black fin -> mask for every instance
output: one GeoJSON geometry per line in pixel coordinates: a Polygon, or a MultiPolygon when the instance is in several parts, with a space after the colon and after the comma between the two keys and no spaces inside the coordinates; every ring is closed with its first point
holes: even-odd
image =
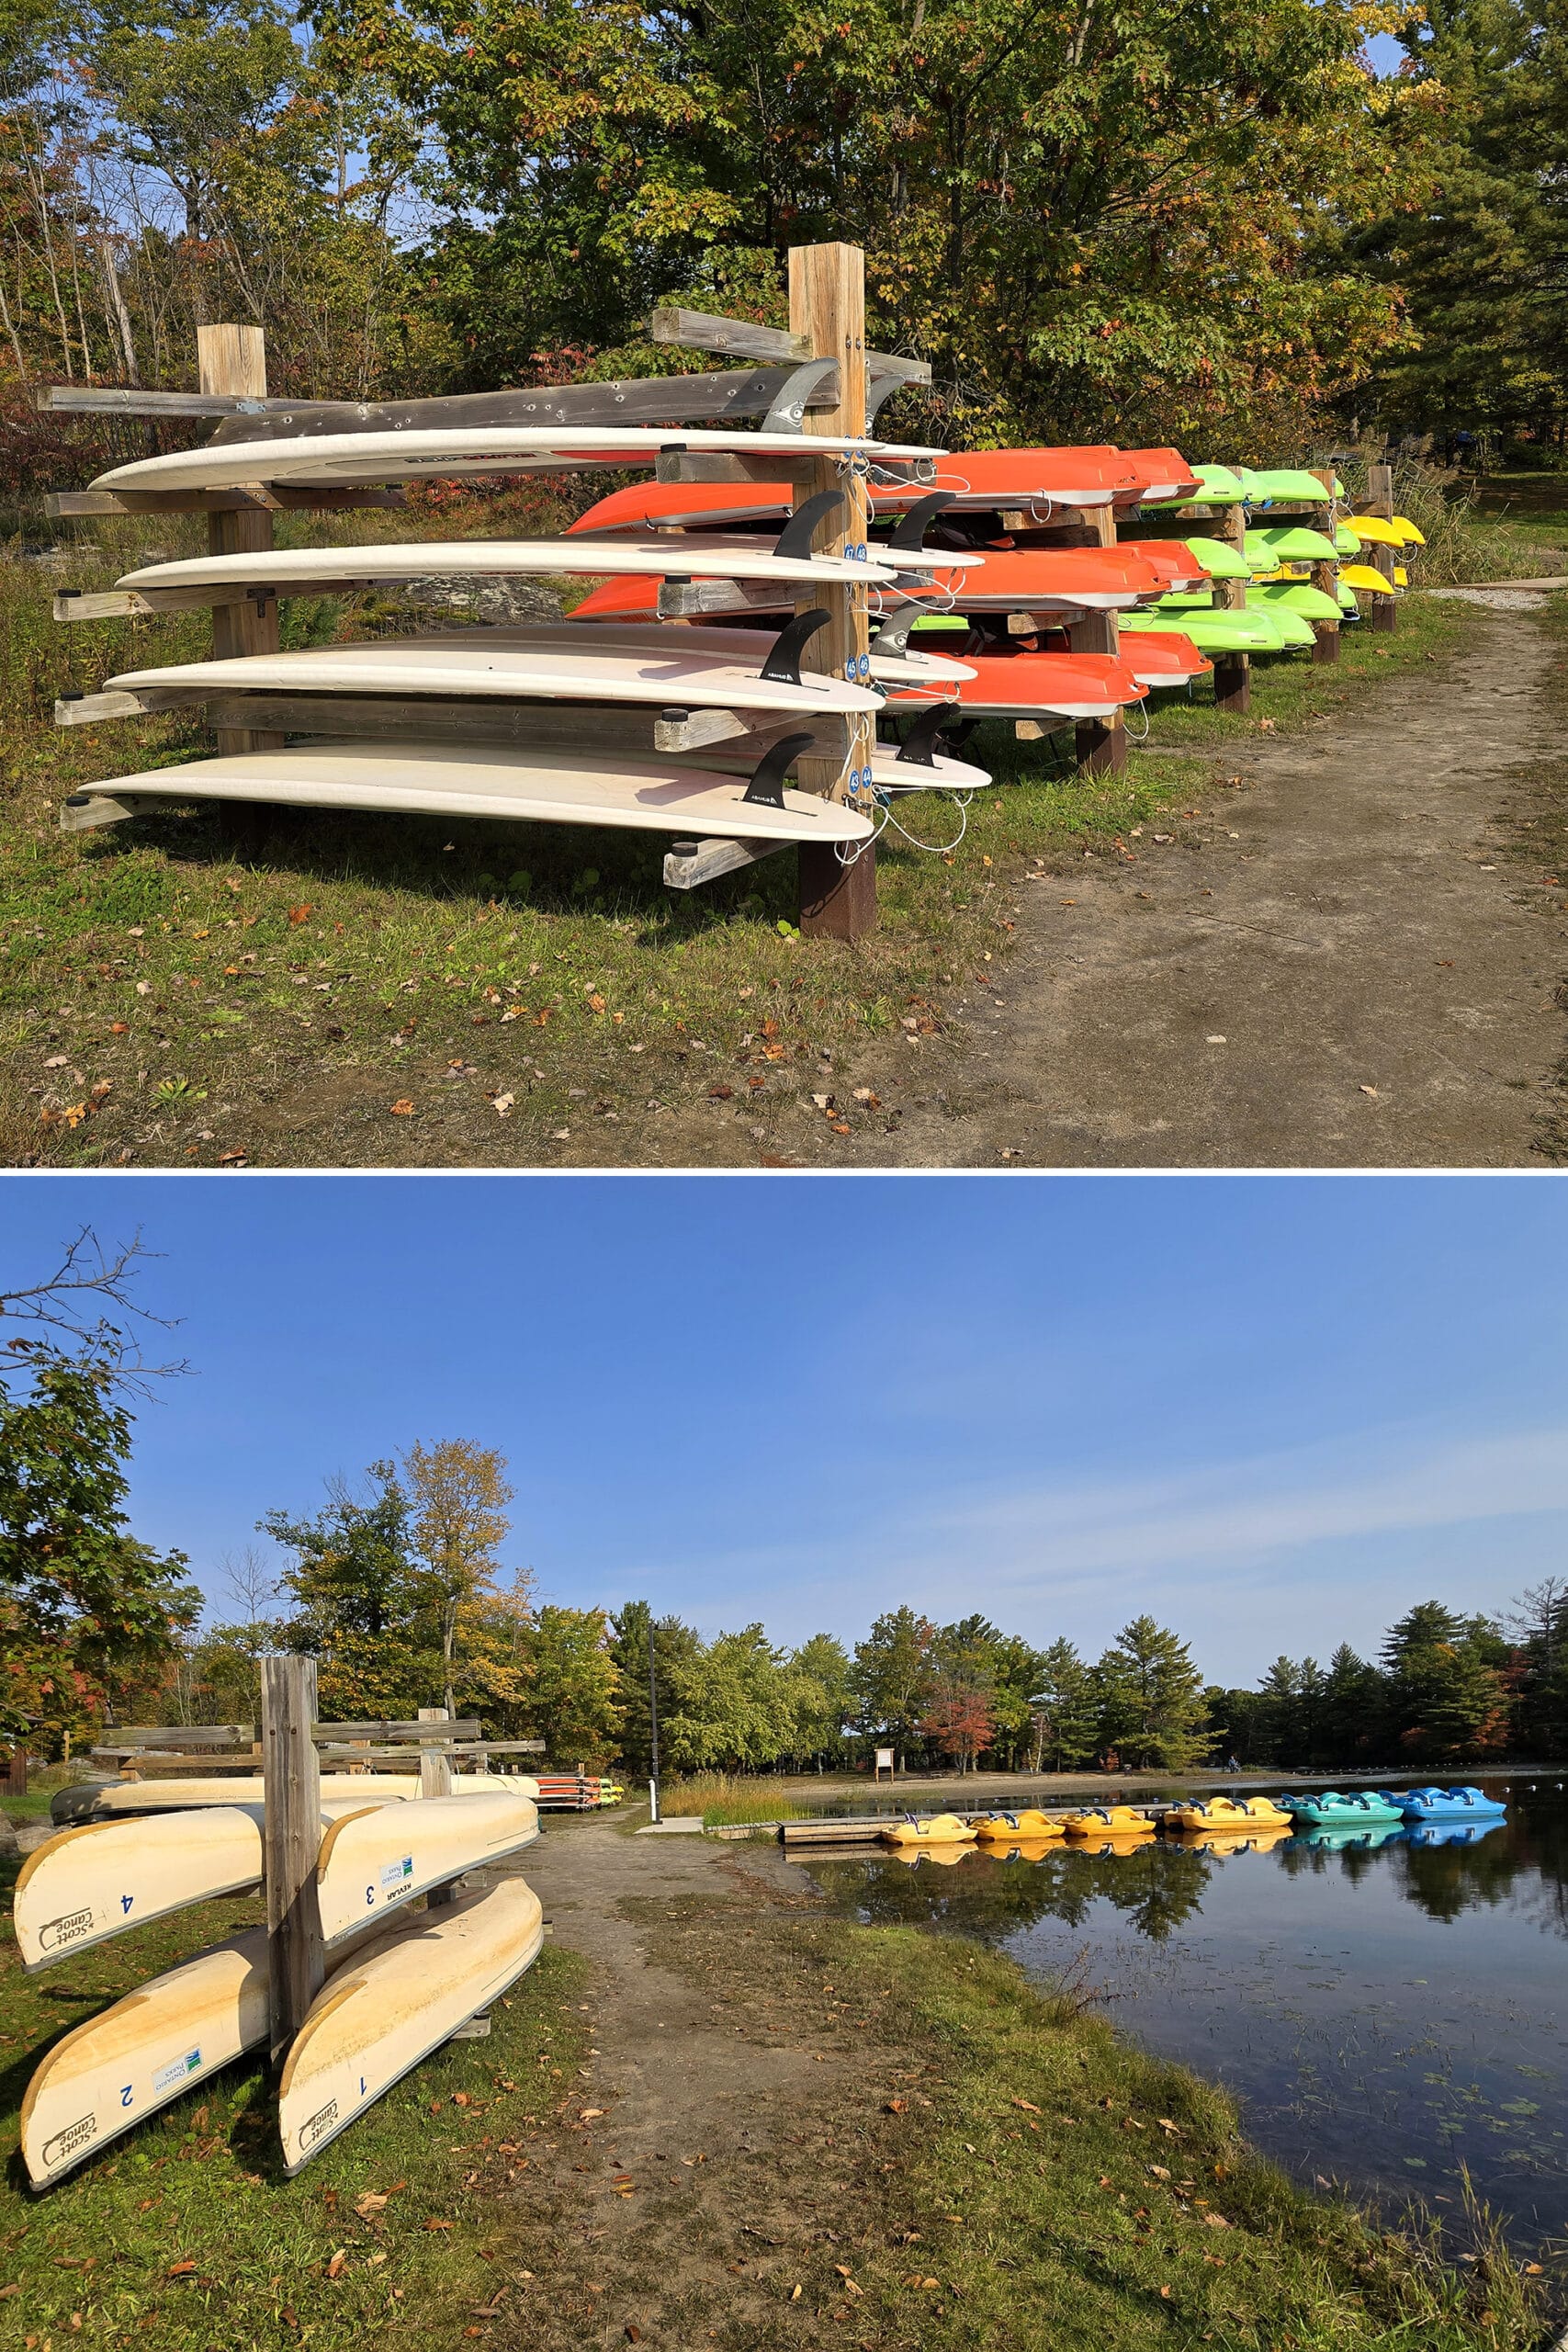
{"type": "Polygon", "coordinates": [[[794,508],[775,544],[773,553],[779,557],[807,559],[812,553],[811,538],[817,525],[837,507],[845,503],[843,492],[837,491],[822,491],[794,508]]]}
{"type": "Polygon", "coordinates": [[[761,670],[761,679],[797,685],[802,684],[800,658],[806,645],[832,617],[824,607],[815,607],[794,617],[779,633],[761,670]]]}
{"type": "Polygon", "coordinates": [[[784,738],[765,752],[753,772],[743,797],[745,803],[766,806],[782,810],[784,805],[783,797],[783,778],[797,757],[811,746],[815,739],[812,734],[804,732],[784,738]]]}
{"type": "Polygon", "coordinates": [[[953,492],[932,492],[911,506],[894,531],[886,544],[892,548],[909,552],[923,552],[926,531],[938,514],[953,503],[953,492]]]}
{"type": "Polygon", "coordinates": [[[899,762],[933,766],[936,740],[945,726],[956,716],[959,706],[952,702],[936,705],[922,712],[912,727],[897,755],[899,762]]]}

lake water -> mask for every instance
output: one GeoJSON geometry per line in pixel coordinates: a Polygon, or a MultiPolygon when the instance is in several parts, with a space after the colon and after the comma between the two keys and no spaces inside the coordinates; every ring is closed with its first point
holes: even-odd
{"type": "Polygon", "coordinates": [[[960,1861],[801,1858],[837,1905],[869,1922],[919,1922],[979,1938],[1047,1981],[1080,1968],[1110,1998],[1104,2014],[1146,2046],[1224,2083],[1237,2098],[1250,2139],[1300,2178],[1329,2180],[1389,2207],[1414,2195],[1457,2220],[1461,2166],[1520,2245],[1561,2253],[1568,2243],[1568,1792],[1556,1774],[1487,1780],[1509,1807],[1506,1821],[1490,1829],[1292,1834],[1231,1853],[1200,1841],[1159,1838],[1129,1851],[1093,1855],[1055,1844],[1037,1859],[1001,1860],[964,1848],[960,1861]]]}

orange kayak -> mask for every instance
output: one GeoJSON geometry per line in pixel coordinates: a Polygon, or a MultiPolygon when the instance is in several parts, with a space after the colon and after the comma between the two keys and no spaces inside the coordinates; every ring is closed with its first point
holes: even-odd
{"type": "Polygon", "coordinates": [[[1130,631],[1122,641],[1122,659],[1145,686],[1170,686],[1182,684],[1212,673],[1213,663],[1181,631],[1130,631]]]}
{"type": "Polygon", "coordinates": [[[940,698],[956,702],[965,717],[1101,718],[1145,698],[1148,689],[1137,680],[1132,662],[1113,657],[1048,653],[990,656],[965,653],[962,660],[976,674],[969,679],[931,688],[904,686],[892,689],[886,707],[891,710],[940,698]]]}

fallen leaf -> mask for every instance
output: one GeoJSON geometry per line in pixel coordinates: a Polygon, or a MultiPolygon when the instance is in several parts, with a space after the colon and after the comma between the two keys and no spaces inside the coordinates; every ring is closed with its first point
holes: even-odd
{"type": "Polygon", "coordinates": [[[194,2259],[185,2258],[169,2267],[165,2275],[172,2278],[194,2274],[197,2267],[194,2259]]]}
{"type": "Polygon", "coordinates": [[[896,2098],[886,2102],[884,2111],[894,2114],[900,2114],[906,2111],[908,2103],[904,2098],[896,2098]]]}
{"type": "Polygon", "coordinates": [[[290,925],[299,926],[306,922],[314,910],[312,904],[307,902],[289,908],[288,917],[290,925]]]}
{"type": "Polygon", "coordinates": [[[605,999],[601,995],[596,992],[588,994],[587,1002],[589,1010],[595,1014],[602,1014],[606,1009],[605,999]]]}
{"type": "Polygon", "coordinates": [[[1167,2300],[1170,2300],[1172,2296],[1172,2289],[1168,2285],[1162,2285],[1158,2290],[1161,2298],[1167,2300]]]}
{"type": "Polygon", "coordinates": [[[423,2226],[426,2233],[451,2231],[453,2224],[449,2220],[434,2219],[427,2219],[423,2226]]]}
{"type": "Polygon", "coordinates": [[[1032,2114],[1040,2115],[1043,2110],[1032,2102],[1021,2097],[1015,2097],[1010,2103],[1013,2107],[1032,2114]]]}
{"type": "Polygon", "coordinates": [[[389,2201],[388,2195],[367,2189],[355,2201],[355,2211],[359,2218],[367,2219],[383,2210],[389,2201]]]}
{"type": "Polygon", "coordinates": [[[1379,1091],[1375,1086],[1363,1082],[1359,1086],[1359,1090],[1370,1098],[1376,1099],[1379,1091]]]}
{"type": "Polygon", "coordinates": [[[408,1116],[414,1114],[414,1103],[410,1098],[401,1098],[390,1104],[390,1111],[393,1115],[408,1116]]]}
{"type": "Polygon", "coordinates": [[[733,1099],[734,1091],[728,1084],[717,1084],[708,1090],[708,1099],[712,1101],[728,1101],[733,1099]]]}
{"type": "Polygon", "coordinates": [[[68,1064],[70,1057],[67,1054],[59,1054],[46,1059],[42,1065],[47,1070],[64,1067],[68,1064]]]}
{"type": "MultiPolygon", "coordinates": [[[[600,2118],[608,2111],[599,2108],[587,2108],[580,2111],[580,2120],[585,2121],[600,2118]]],[[[692,2162],[689,2158],[682,2162],[692,2162]]]]}
{"type": "Polygon", "coordinates": [[[788,2299],[791,2303],[797,2301],[801,2299],[803,2290],[801,2284],[797,2283],[794,2287],[788,2299]]]}
{"type": "Polygon", "coordinates": [[[504,1116],[509,1114],[513,1106],[515,1098],[512,1092],[508,1091],[491,1097],[492,1105],[498,1115],[504,1116]]]}
{"type": "Polygon", "coordinates": [[[236,1148],[225,1151],[219,1156],[218,1165],[243,1164],[249,1155],[243,1148],[236,1148]]]}
{"type": "Polygon", "coordinates": [[[347,2258],[345,2251],[341,2248],[333,2253],[327,2266],[325,2275],[330,2279],[336,2279],[346,2267],[347,2258]]]}
{"type": "Polygon", "coordinates": [[[110,1024],[110,1035],[122,1035],[129,1033],[129,1023],[122,1022],[117,1022],[110,1024]]]}

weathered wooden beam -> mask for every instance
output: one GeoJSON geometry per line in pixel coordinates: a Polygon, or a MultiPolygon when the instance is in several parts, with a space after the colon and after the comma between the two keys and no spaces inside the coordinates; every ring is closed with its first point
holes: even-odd
{"type": "Polygon", "coordinates": [[[416,1720],[378,1720],[360,1722],[312,1722],[311,1737],[316,1742],[382,1740],[412,1745],[433,1738],[450,1740],[478,1740],[482,1728],[479,1718],[449,1719],[443,1709],[434,1715],[423,1709],[416,1720]],[[433,1735],[428,1726],[433,1721],[440,1725],[439,1733],[433,1735]]]}
{"type": "Polygon", "coordinates": [[[236,692],[218,680],[209,684],[118,690],[60,698],[54,707],[55,724],[66,727],[96,725],[206,705],[210,726],[224,729],[254,728],[296,735],[506,743],[563,749],[685,752],[750,735],[761,713],[729,709],[485,698],[236,692]]]}
{"type": "MultiPolygon", "coordinates": [[[[660,583],[656,611],[660,619],[696,619],[705,616],[738,614],[751,611],[773,614],[790,609],[793,590],[788,582],[742,582],[680,578],[668,578],[660,583]]],[[[671,563],[693,560],[688,552],[695,543],[688,537],[672,551],[671,563]]]]}
{"type": "MultiPolygon", "coordinates": [[[[794,321],[789,331],[670,305],[656,307],[649,322],[652,340],[682,347],[777,362],[802,362],[818,355],[813,349],[811,329],[802,329],[794,321]]],[[[893,375],[907,384],[929,385],[932,378],[930,364],[878,351],[865,351],[863,363],[880,375],[893,375]]],[[[822,356],[839,356],[823,350],[822,356]]]]}
{"type": "Polygon", "coordinates": [[[317,1668],[313,1658],[269,1656],[262,1659],[264,1811],[264,1872],[268,1931],[271,2054],[275,2064],[281,2061],[325,1979],[323,1943],[316,1894],[316,1866],[321,1839],[320,1772],[312,1737],[317,1699],[317,1668]]]}
{"type": "Polygon", "coordinates": [[[667,888],[689,890],[748,866],[789,846],[787,842],[711,839],[703,842],[677,842],[663,860],[663,879],[667,888]]]}
{"type": "Polygon", "coordinates": [[[201,1748],[254,1743],[256,1735],[254,1724],[228,1724],[216,1725],[174,1726],[114,1725],[115,1747],[128,1750],[151,1747],[201,1748]]]}
{"type": "MultiPolygon", "coordinates": [[[[261,328],[218,322],[197,327],[199,386],[204,392],[251,399],[266,397],[265,337],[261,328]]],[[[280,643],[277,605],[276,598],[213,608],[213,655],[219,659],[276,653],[280,643]]],[[[267,495],[245,509],[209,513],[209,549],[213,556],[265,552],[274,548],[273,500],[267,495]]],[[[281,749],[283,738],[275,731],[241,727],[218,729],[216,739],[220,755],[240,755],[281,749]]]]}
{"type": "Polygon", "coordinates": [[[179,418],[221,417],[288,408],[293,404],[284,400],[254,399],[244,395],[96,386],[35,386],[32,395],[33,407],[39,413],[70,413],[179,418]]]}
{"type": "MultiPolygon", "coordinates": [[[[52,616],[56,622],[72,623],[130,617],[148,617],[162,613],[185,611],[247,602],[256,591],[236,585],[125,591],[86,592],[65,590],[57,592],[52,602],[52,616]]],[[[297,593],[309,593],[303,586],[297,593]]]]}
{"type": "Polygon", "coordinates": [[[295,489],[276,485],[264,494],[243,489],[175,492],[51,492],[45,494],[44,514],[53,519],[194,513],[254,512],[407,508],[406,493],[398,489],[295,489]]]}

